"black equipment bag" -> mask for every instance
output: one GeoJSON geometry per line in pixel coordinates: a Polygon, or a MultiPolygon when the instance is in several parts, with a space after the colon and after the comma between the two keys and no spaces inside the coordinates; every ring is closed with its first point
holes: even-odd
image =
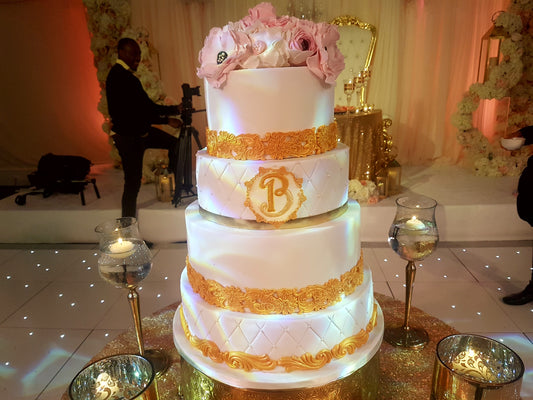
{"type": "Polygon", "coordinates": [[[50,194],[54,192],[67,193],[79,193],[83,186],[83,184],[80,188],[80,184],[85,182],[90,171],[91,161],[81,156],[63,155],[56,155],[49,153],[40,158],[37,171],[30,174],[28,177],[30,184],[38,189],[44,189],[45,193],[50,194]]]}

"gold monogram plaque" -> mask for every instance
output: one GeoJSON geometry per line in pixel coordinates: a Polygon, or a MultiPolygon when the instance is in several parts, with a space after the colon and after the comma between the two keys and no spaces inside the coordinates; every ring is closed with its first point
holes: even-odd
{"type": "Polygon", "coordinates": [[[296,219],[298,210],[306,199],[302,187],[303,179],[295,177],[293,173],[289,172],[283,167],[276,169],[270,169],[259,167],[259,173],[245,184],[247,188],[247,194],[245,204],[254,214],[258,222],[265,222],[278,226],[292,219],[296,219]]]}

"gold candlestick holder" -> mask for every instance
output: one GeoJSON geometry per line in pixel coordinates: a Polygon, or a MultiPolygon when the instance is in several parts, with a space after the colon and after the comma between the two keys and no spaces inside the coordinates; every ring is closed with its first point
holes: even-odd
{"type": "Polygon", "coordinates": [[[428,342],[428,334],[424,329],[411,327],[409,323],[414,282],[416,274],[416,266],[415,262],[423,259],[430,255],[436,248],[439,238],[435,218],[436,201],[427,197],[414,195],[398,198],[396,202],[397,206],[396,215],[390,228],[388,242],[392,249],[403,259],[408,261],[405,271],[406,281],[405,311],[403,324],[385,327],[384,340],[395,346],[414,349],[424,347],[428,342]]]}

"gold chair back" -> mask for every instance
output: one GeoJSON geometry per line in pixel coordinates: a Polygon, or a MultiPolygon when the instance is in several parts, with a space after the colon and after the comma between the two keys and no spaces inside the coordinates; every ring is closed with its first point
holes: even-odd
{"type": "MultiPolygon", "coordinates": [[[[361,72],[365,71],[368,73],[372,65],[377,38],[377,31],[376,27],[368,23],[361,21],[355,16],[344,15],[334,18],[330,23],[338,26],[340,37],[338,44],[339,48],[345,59],[345,69],[338,77],[335,92],[335,104],[342,105],[346,104],[346,97],[344,93],[343,80],[352,77],[350,70],[357,76],[361,72]]],[[[367,89],[363,88],[360,93],[359,104],[366,104],[367,93],[367,89]]]]}

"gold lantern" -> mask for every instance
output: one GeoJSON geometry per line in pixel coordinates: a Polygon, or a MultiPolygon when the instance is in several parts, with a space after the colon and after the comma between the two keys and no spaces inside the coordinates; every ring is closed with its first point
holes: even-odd
{"type": "Polygon", "coordinates": [[[173,173],[169,171],[168,166],[162,163],[155,171],[155,180],[156,196],[158,201],[165,202],[169,202],[173,200],[174,191],[175,185],[175,178],[173,173]]]}
{"type": "Polygon", "coordinates": [[[492,25],[488,31],[483,35],[482,40],[479,57],[477,81],[480,83],[486,82],[489,78],[491,69],[500,64],[503,60],[503,56],[501,52],[501,45],[503,41],[509,37],[507,31],[501,26],[496,26],[495,21],[499,14],[504,11],[500,11],[492,15],[492,25]]]}
{"type": "Polygon", "coordinates": [[[394,145],[391,135],[389,135],[388,130],[392,124],[392,120],[388,118],[383,119],[382,145],[383,159],[378,167],[379,171],[376,175],[376,184],[380,197],[388,197],[392,195],[399,194],[401,191],[401,166],[395,158],[397,151],[394,145]]]}

